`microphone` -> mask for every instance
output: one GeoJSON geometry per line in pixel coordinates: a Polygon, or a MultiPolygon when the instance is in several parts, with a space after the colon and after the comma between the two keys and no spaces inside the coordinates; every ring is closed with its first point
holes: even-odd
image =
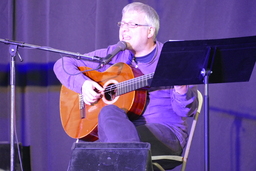
{"type": "Polygon", "coordinates": [[[126,49],[127,47],[127,46],[126,42],[122,41],[119,41],[116,45],[115,49],[109,54],[104,58],[103,57],[103,62],[101,63],[101,67],[102,67],[111,61],[111,60],[117,53],[126,49]]]}

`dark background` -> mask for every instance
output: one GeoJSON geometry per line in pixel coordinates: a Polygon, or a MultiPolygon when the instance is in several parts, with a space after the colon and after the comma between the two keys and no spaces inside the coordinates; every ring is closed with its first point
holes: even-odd
{"type": "MultiPolygon", "coordinates": [[[[0,38],[21,41],[27,43],[75,52],[84,53],[113,44],[118,43],[118,28],[116,24],[121,18],[121,9],[133,0],[75,0],[71,1],[65,0],[0,0],[0,38]]],[[[31,168],[36,171],[55,170],[66,170],[70,156],[72,144],[75,140],[67,136],[62,127],[59,114],[59,98],[60,84],[53,72],[52,68],[55,61],[60,58],[59,54],[26,48],[19,48],[19,52],[24,61],[20,62],[16,57],[16,123],[19,142],[26,146],[30,146],[31,154],[31,168]]],[[[255,98],[256,73],[255,68],[249,82],[210,84],[210,166],[211,170],[247,171],[256,169],[255,157],[256,151],[255,145],[256,141],[256,111],[255,98]]],[[[250,36],[256,36],[256,0],[192,0],[188,1],[164,0],[142,0],[142,2],[149,4],[159,13],[161,24],[158,40],[162,42],[169,40],[183,40],[216,39],[250,36]]],[[[10,88],[9,84],[10,74],[9,70],[10,60],[7,45],[0,42],[0,141],[10,141],[10,88]]],[[[188,163],[188,170],[201,171],[204,167],[204,112],[202,112],[195,135],[188,163]]],[[[204,94],[204,85],[199,85],[200,91],[204,94]]]]}

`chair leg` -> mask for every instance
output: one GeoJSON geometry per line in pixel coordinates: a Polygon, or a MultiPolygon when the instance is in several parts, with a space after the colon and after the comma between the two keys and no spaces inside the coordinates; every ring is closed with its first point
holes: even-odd
{"type": "Polygon", "coordinates": [[[181,171],[185,171],[186,167],[187,161],[183,161],[183,162],[182,166],[181,171]]]}
{"type": "Polygon", "coordinates": [[[156,169],[159,169],[161,171],[165,171],[165,170],[160,164],[156,163],[153,162],[152,164],[158,168],[156,169]]]}

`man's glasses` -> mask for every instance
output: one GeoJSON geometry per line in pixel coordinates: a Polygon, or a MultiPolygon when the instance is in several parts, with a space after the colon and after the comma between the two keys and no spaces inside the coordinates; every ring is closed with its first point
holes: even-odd
{"type": "Polygon", "coordinates": [[[131,22],[125,23],[127,22],[119,22],[118,21],[117,26],[122,28],[122,26],[123,28],[126,24],[128,28],[136,28],[140,26],[150,26],[148,25],[138,24],[131,22]]]}

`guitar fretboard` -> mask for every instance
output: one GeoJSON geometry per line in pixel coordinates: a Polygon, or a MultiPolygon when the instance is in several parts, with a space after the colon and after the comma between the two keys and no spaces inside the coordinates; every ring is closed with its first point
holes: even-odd
{"type": "Polygon", "coordinates": [[[154,73],[150,73],[150,74],[140,76],[133,79],[128,80],[120,83],[116,84],[117,88],[116,95],[118,95],[118,96],[135,90],[148,86],[149,86],[149,80],[153,78],[154,73]]]}
{"type": "Polygon", "coordinates": [[[154,73],[150,73],[150,74],[143,75],[132,79],[121,82],[117,84],[113,84],[108,86],[105,90],[105,92],[115,91],[115,95],[118,96],[141,88],[149,86],[149,79],[150,81],[153,77],[154,73]]]}

